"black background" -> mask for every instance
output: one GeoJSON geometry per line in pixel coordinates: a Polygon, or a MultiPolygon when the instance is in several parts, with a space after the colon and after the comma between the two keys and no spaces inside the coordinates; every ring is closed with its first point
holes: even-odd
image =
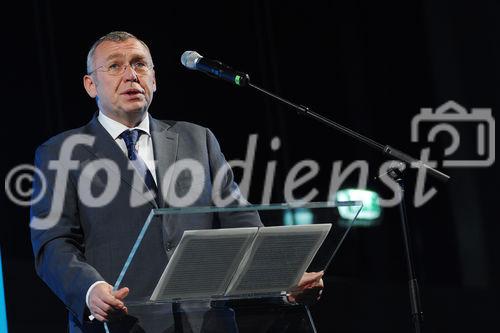
{"type": "MultiPolygon", "coordinates": [[[[370,176],[374,176],[384,159],[378,152],[312,120],[298,116],[291,110],[251,90],[241,89],[182,68],[179,61],[182,51],[195,50],[207,57],[220,60],[250,74],[253,82],[312,109],[368,136],[417,156],[426,143],[412,143],[410,139],[410,121],[424,107],[434,108],[451,99],[469,109],[475,107],[491,108],[494,118],[498,113],[499,4],[494,1],[331,1],[258,1],[133,3],[33,1],[12,4],[4,11],[3,56],[3,86],[2,175],[21,163],[32,163],[35,148],[48,138],[64,130],[85,125],[96,110],[95,102],[87,96],[82,85],[87,51],[96,39],[112,30],[123,30],[133,33],[149,45],[155,64],[158,87],[150,112],[155,118],[191,121],[209,127],[216,134],[228,160],[244,158],[248,135],[259,134],[250,200],[257,203],[260,199],[267,160],[277,160],[277,166],[272,202],[283,201],[283,182],[288,171],[300,160],[313,159],[321,165],[319,175],[298,190],[297,195],[306,193],[314,187],[319,191],[316,201],[327,200],[332,162],[342,160],[344,166],[355,160],[368,160],[370,167],[370,176]],[[282,140],[281,148],[274,153],[270,148],[270,140],[276,136],[282,140]]],[[[499,236],[498,199],[498,163],[488,168],[443,168],[453,178],[447,185],[431,180],[426,184],[439,190],[430,202],[419,208],[412,207],[410,193],[408,210],[428,332],[453,331],[457,332],[484,331],[498,327],[500,264],[497,245],[499,236]]],[[[352,230],[327,276],[324,297],[312,310],[319,332],[410,332],[406,271],[398,213],[396,208],[385,210],[383,220],[377,228],[352,230]]],[[[29,209],[15,205],[4,196],[2,205],[1,244],[9,328],[11,332],[62,331],[66,330],[66,309],[35,275],[29,237],[29,209]]],[[[475,145],[473,132],[465,131],[461,138],[463,154],[474,157],[475,145]]],[[[450,138],[441,135],[433,146],[433,158],[440,158],[450,138]]],[[[387,195],[374,181],[368,186],[387,195]]],[[[409,189],[415,176],[409,173],[409,189]]],[[[345,185],[356,186],[352,178],[345,185]]]]}

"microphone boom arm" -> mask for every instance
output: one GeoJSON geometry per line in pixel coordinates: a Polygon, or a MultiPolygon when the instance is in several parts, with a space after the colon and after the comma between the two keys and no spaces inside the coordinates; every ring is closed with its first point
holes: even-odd
{"type": "Polygon", "coordinates": [[[377,142],[340,124],[337,123],[326,117],[312,111],[309,107],[296,104],[288,100],[270,92],[248,81],[246,85],[285,104],[295,109],[300,114],[314,119],[320,122],[360,141],[375,149],[380,151],[384,154],[413,166],[420,168],[424,168],[428,171],[430,175],[442,181],[449,181],[450,176],[426,164],[422,161],[398,150],[388,145],[384,145],[377,142]]]}

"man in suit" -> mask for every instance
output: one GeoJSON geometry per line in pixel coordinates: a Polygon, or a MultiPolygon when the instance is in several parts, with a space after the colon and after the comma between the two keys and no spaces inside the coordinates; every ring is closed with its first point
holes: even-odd
{"type": "MultiPolygon", "coordinates": [[[[250,213],[215,216],[208,214],[201,218],[175,217],[152,224],[135,259],[140,276],[128,276],[127,286],[114,291],[112,287],[143,224],[152,208],[165,207],[183,200],[194,206],[213,206],[213,191],[221,198],[231,197],[235,201],[243,200],[214,135],[207,128],[184,122],[164,122],[152,118],[147,111],[157,88],[152,58],[147,45],[127,32],[112,32],[101,38],[92,46],[87,59],[87,73],[82,80],[89,96],[96,99],[99,111],[86,126],[59,134],[37,148],[35,163],[46,179],[34,180],[34,198],[43,190],[42,198],[31,207],[31,232],[37,272],[69,309],[71,332],[85,332],[91,325],[87,318],[89,313],[99,321],[107,321],[112,313],[128,311],[123,299],[129,294],[149,295],[185,229],[225,227],[261,226],[258,215],[250,213]],[[197,168],[176,174],[172,165],[181,160],[193,162],[197,168]],[[112,183],[118,185],[111,197],[107,191],[112,183]],[[216,178],[221,180],[216,184],[212,181],[216,178]]],[[[303,287],[322,286],[321,273],[309,275],[303,283],[303,287]]]]}

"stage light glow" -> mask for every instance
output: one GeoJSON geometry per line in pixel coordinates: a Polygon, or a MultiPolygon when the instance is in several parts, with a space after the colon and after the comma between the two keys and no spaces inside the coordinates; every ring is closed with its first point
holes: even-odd
{"type": "MultiPolygon", "coordinates": [[[[367,190],[357,189],[342,189],[337,192],[335,197],[336,201],[362,201],[363,207],[357,218],[357,219],[353,226],[372,226],[380,218],[382,211],[379,202],[379,195],[375,192],[367,190]]],[[[342,219],[351,220],[355,217],[357,210],[353,207],[339,207],[339,213],[342,219]]]]}
{"type": "Polygon", "coordinates": [[[284,225],[298,225],[313,224],[314,216],[311,210],[307,208],[298,208],[291,210],[287,210],[284,215],[284,225]]]}

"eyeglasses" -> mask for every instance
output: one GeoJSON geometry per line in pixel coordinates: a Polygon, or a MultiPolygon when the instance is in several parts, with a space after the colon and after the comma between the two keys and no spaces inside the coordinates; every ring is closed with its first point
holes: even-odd
{"type": "Polygon", "coordinates": [[[96,71],[106,72],[108,74],[114,76],[119,76],[124,74],[126,70],[129,66],[134,70],[137,75],[146,75],[154,66],[141,61],[137,61],[130,64],[125,64],[114,62],[104,65],[99,66],[92,71],[87,74],[90,75],[96,71]]]}

